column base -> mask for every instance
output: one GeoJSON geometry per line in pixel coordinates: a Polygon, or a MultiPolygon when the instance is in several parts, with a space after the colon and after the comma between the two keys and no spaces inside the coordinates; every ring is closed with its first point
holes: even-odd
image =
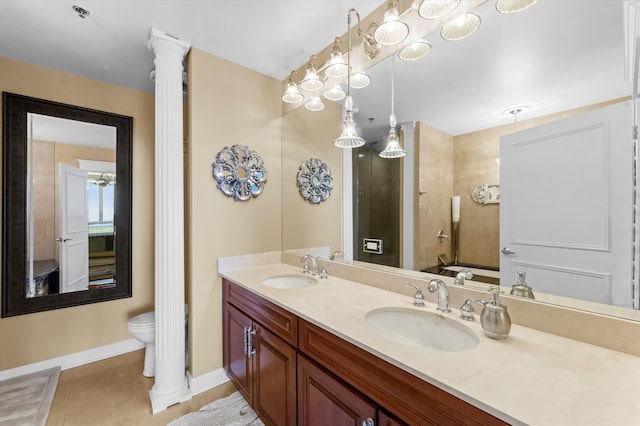
{"type": "Polygon", "coordinates": [[[152,414],[156,414],[167,409],[170,406],[187,401],[192,399],[192,394],[188,386],[187,378],[185,375],[184,381],[180,387],[174,391],[167,393],[159,394],[156,389],[156,385],[155,384],[149,392],[149,395],[152,407],[152,414]]]}

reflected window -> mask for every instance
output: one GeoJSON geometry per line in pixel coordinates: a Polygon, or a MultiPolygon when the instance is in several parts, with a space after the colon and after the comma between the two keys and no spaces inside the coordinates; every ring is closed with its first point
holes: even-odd
{"type": "Polygon", "coordinates": [[[114,207],[115,185],[115,174],[95,172],[89,172],[87,184],[88,208],[89,230],[89,235],[105,235],[114,233],[114,207]]]}

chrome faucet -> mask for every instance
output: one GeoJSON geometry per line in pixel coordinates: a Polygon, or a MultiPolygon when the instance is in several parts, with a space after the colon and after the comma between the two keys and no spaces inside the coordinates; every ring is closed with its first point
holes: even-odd
{"type": "Polygon", "coordinates": [[[465,279],[472,279],[473,277],[473,273],[468,269],[462,269],[457,273],[455,278],[454,280],[454,284],[459,285],[464,285],[465,281],[465,279]]]}
{"type": "Polygon", "coordinates": [[[341,257],[344,258],[344,252],[339,250],[334,252],[329,256],[329,260],[330,260],[334,261],[337,257],[341,257]]]}
{"type": "Polygon", "coordinates": [[[307,254],[308,255],[304,255],[301,259],[301,262],[303,266],[303,273],[306,274],[310,273],[314,276],[318,274],[318,266],[317,259],[311,255],[307,254]],[[310,260],[311,268],[309,265],[309,259],[310,260]]]}
{"type": "Polygon", "coordinates": [[[437,292],[438,305],[436,309],[441,312],[446,313],[451,311],[450,307],[449,294],[447,286],[442,280],[438,279],[433,279],[429,282],[428,289],[430,293],[437,292]]]}

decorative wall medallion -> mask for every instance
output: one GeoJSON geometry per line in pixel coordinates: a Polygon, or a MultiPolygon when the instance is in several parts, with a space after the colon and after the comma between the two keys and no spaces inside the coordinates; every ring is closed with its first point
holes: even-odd
{"type": "Polygon", "coordinates": [[[329,196],[333,187],[333,181],[330,170],[327,165],[320,160],[312,158],[303,162],[299,169],[297,176],[297,185],[301,196],[312,204],[318,204],[326,200],[329,196]]]}
{"type": "Polygon", "coordinates": [[[217,183],[217,187],[226,195],[233,198],[237,201],[246,201],[261,194],[267,181],[267,173],[264,167],[263,161],[257,153],[242,145],[234,145],[230,147],[225,147],[217,154],[215,163],[212,164],[212,174],[217,183]]]}
{"type": "Polygon", "coordinates": [[[471,194],[471,199],[475,202],[481,204],[491,204],[500,202],[500,194],[499,185],[495,185],[483,184],[485,185],[480,185],[473,188],[471,194]]]}

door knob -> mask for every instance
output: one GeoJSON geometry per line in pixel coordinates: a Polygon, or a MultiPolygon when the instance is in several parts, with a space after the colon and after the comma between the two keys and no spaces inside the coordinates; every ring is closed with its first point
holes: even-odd
{"type": "Polygon", "coordinates": [[[362,422],[362,426],[375,426],[375,423],[373,419],[369,417],[367,419],[362,422]]]}
{"type": "Polygon", "coordinates": [[[517,254],[509,248],[507,247],[503,247],[501,250],[502,253],[506,255],[512,255],[517,254]]]}
{"type": "Polygon", "coordinates": [[[61,242],[63,243],[71,240],[72,239],[57,238],[56,241],[61,242]]]}

